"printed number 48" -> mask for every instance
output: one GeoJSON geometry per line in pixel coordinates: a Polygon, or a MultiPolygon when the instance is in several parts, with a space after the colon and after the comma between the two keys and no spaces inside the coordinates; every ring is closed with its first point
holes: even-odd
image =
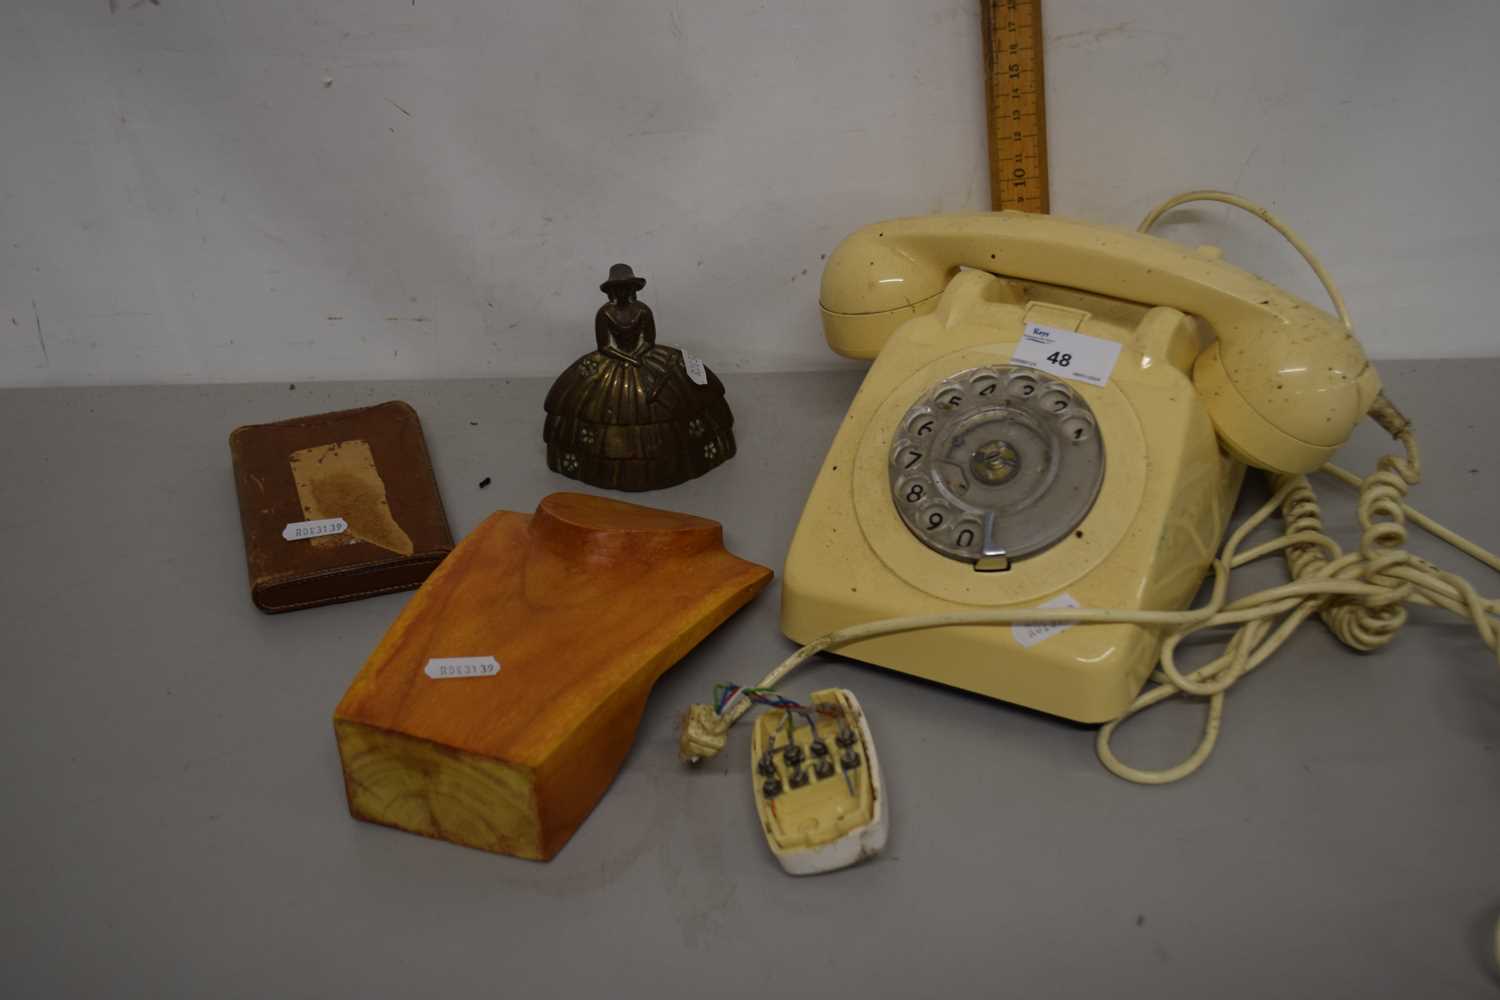
{"type": "Polygon", "coordinates": [[[1048,356],[1046,360],[1050,363],[1060,367],[1068,367],[1071,362],[1071,353],[1054,352],[1048,356]]]}

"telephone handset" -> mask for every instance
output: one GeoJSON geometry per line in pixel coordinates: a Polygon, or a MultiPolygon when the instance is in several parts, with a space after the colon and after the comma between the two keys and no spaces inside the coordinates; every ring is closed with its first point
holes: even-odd
{"type": "Polygon", "coordinates": [[[932,310],[961,265],[1017,281],[1078,290],[1121,301],[1167,306],[1203,319],[1217,338],[1197,358],[1192,379],[1222,440],[1242,459],[1264,469],[1289,473],[1311,472],[1329,459],[1368,410],[1381,386],[1357,340],[1336,318],[1244,270],[1219,260],[1216,253],[1196,251],[1160,238],[1042,215],[1007,211],[981,215],[900,219],[865,227],[847,238],[830,256],[823,275],[820,301],[827,342],[835,352],[851,358],[874,358],[901,323],[932,310]]]}
{"type": "Polygon", "coordinates": [[[1111,609],[1136,619],[1090,625],[972,625],[884,635],[847,645],[844,654],[1084,722],[1115,720],[1130,706],[1157,662],[1165,630],[1149,625],[1153,613],[1182,612],[1208,572],[1236,499],[1246,463],[1282,474],[1308,473],[1328,460],[1375,401],[1381,384],[1360,346],[1340,319],[1223,260],[1210,247],[1196,250],[1150,236],[1040,215],[1001,213],[902,219],[864,227],[833,252],[823,274],[821,304],[827,342],[841,355],[875,359],[813,487],[788,555],[783,592],[782,631],[801,642],[860,623],[910,616],[1078,608],[1111,609]],[[1088,372],[1072,360],[1088,356],[1088,372]]]}

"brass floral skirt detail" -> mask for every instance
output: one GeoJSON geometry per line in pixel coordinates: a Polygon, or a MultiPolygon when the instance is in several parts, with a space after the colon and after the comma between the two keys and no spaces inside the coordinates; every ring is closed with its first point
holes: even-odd
{"type": "Polygon", "coordinates": [[[583,356],[560,375],[547,396],[544,435],[550,469],[601,488],[635,491],[665,488],[701,475],[734,455],[733,420],[720,379],[706,368],[707,385],[696,384],[688,375],[679,349],[653,344],[628,361],[596,351],[583,356]]]}

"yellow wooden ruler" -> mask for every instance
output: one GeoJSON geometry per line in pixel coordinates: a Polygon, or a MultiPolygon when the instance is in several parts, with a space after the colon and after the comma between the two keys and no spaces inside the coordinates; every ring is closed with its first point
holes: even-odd
{"type": "Polygon", "coordinates": [[[1043,73],[1043,42],[1040,0],[983,0],[991,201],[993,210],[1012,209],[1044,213],[1049,210],[1043,73]]]}

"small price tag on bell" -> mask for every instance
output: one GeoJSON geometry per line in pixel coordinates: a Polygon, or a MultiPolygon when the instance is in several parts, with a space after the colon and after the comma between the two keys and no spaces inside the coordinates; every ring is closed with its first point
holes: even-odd
{"type": "Polygon", "coordinates": [[[701,386],[706,386],[708,382],[706,366],[701,359],[684,353],[683,358],[685,370],[692,381],[701,386]]]}

